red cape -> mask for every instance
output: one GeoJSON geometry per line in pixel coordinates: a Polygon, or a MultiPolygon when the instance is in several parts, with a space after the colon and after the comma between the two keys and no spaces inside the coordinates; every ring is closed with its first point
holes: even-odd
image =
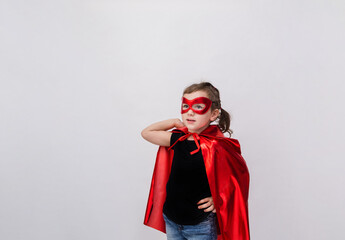
{"type": "MultiPolygon", "coordinates": [[[[237,139],[225,137],[217,125],[211,125],[199,134],[200,146],[204,160],[208,180],[216,211],[218,232],[218,240],[249,240],[250,236],[249,232],[248,209],[249,173],[245,161],[241,155],[240,145],[237,139]]],[[[170,173],[173,156],[173,150],[160,146],[158,151],[145,215],[144,224],[165,233],[166,231],[162,212],[166,196],[166,186],[170,173]]],[[[188,134],[188,128],[180,128],[172,131],[175,132],[181,131],[188,134]]]]}

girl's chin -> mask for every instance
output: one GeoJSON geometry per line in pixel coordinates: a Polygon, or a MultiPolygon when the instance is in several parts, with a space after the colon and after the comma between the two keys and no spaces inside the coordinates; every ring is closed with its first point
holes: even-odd
{"type": "Polygon", "coordinates": [[[189,132],[192,133],[199,133],[201,132],[197,129],[192,128],[188,127],[187,127],[189,132]]]}
{"type": "Polygon", "coordinates": [[[197,129],[192,126],[186,126],[189,132],[191,133],[195,133],[199,134],[205,130],[208,126],[203,127],[201,128],[197,128],[197,129]]]}

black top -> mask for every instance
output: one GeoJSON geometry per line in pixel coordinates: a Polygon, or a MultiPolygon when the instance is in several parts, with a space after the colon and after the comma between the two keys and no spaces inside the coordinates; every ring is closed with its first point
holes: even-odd
{"type": "MultiPolygon", "coordinates": [[[[192,225],[197,224],[204,220],[211,212],[204,212],[203,209],[199,209],[197,204],[201,199],[211,196],[210,188],[208,182],[203,158],[201,150],[192,156],[190,152],[198,148],[193,140],[178,141],[173,148],[174,152],[173,160],[170,175],[166,187],[167,197],[163,209],[164,214],[175,223],[183,225],[192,225]]],[[[186,135],[183,133],[172,133],[170,145],[174,144],[181,136],[186,135]]]]}

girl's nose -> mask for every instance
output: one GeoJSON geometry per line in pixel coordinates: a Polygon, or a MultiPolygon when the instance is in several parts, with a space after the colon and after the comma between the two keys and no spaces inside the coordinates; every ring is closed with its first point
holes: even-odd
{"type": "Polygon", "coordinates": [[[187,115],[193,115],[194,113],[195,112],[191,110],[193,109],[189,109],[187,113],[189,114],[187,115]]]}

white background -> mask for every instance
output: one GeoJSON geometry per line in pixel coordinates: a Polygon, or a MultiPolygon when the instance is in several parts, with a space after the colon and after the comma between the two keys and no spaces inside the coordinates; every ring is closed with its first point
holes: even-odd
{"type": "Polygon", "coordinates": [[[164,234],[143,225],[144,215],[157,147],[144,141],[139,134],[142,129],[155,121],[179,117],[180,100],[183,89],[190,84],[202,80],[210,81],[220,90],[223,107],[232,114],[233,137],[239,140],[251,174],[249,206],[251,236],[253,240],[323,240],[343,238],[345,207],[344,119],[345,2],[340,0],[184,1],[86,0],[32,1],[0,0],[0,240],[66,240],[165,239],[164,234]]]}

